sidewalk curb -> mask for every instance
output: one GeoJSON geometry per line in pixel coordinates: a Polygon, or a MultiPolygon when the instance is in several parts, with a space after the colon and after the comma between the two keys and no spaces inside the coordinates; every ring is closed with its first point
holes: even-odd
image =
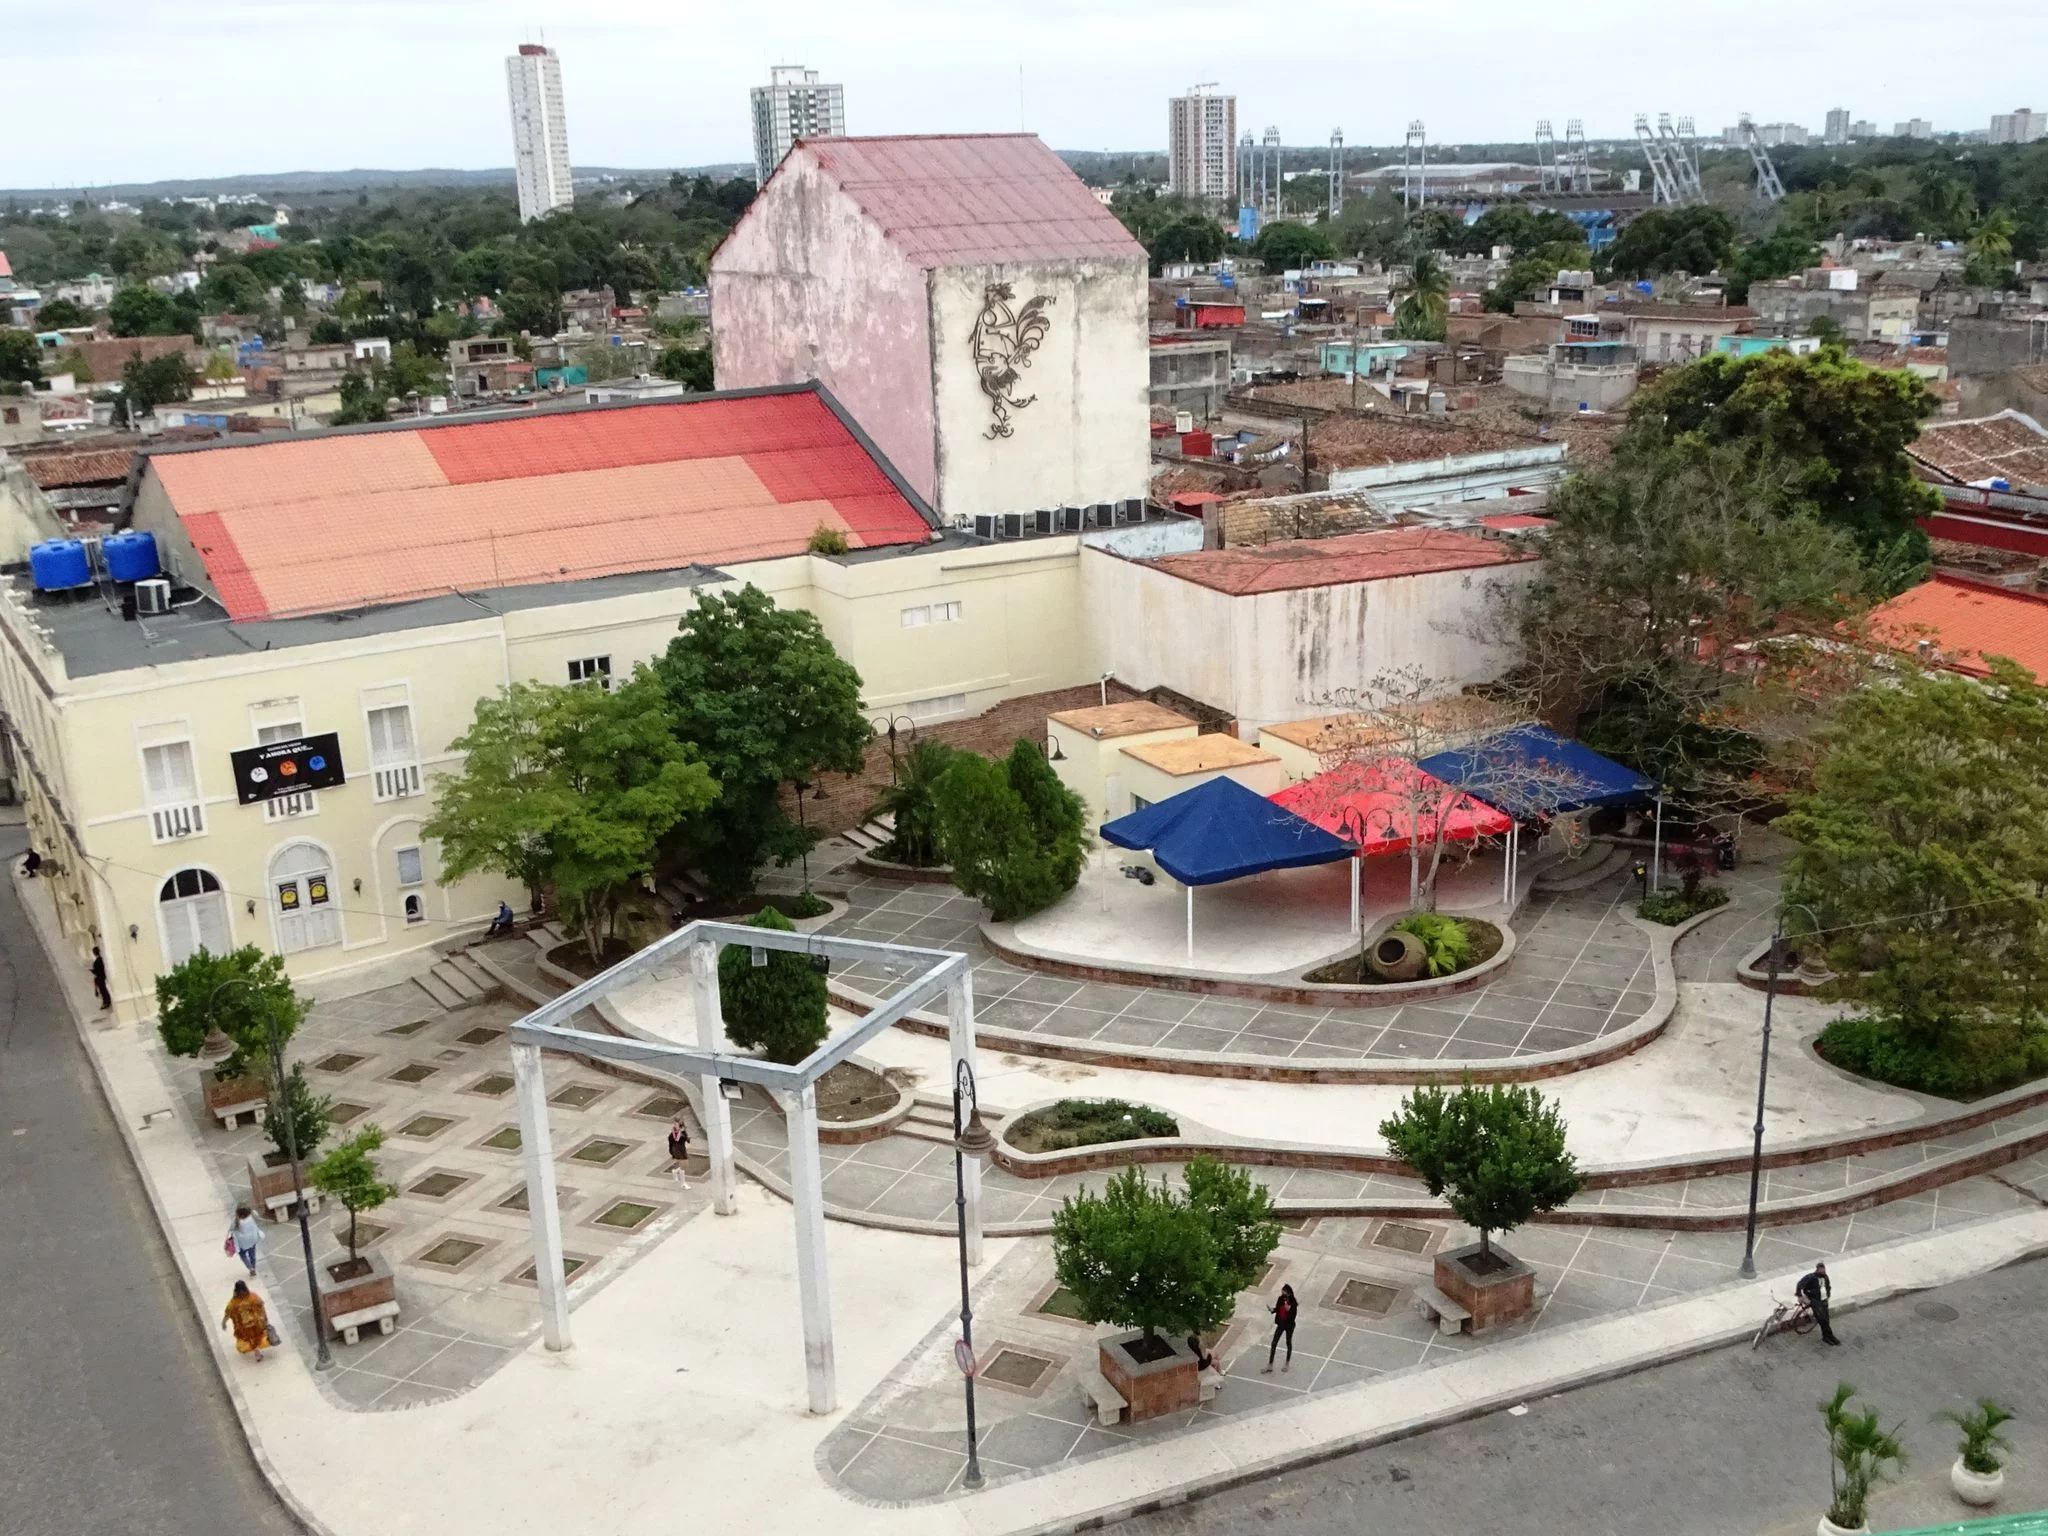
{"type": "MultiPolygon", "coordinates": [[[[131,1163],[143,1185],[166,1250],[200,1319],[206,1316],[209,1303],[197,1277],[188,1264],[169,1221],[166,1206],[133,1127],[122,1112],[76,989],[64,977],[68,955],[63,951],[61,935],[53,935],[41,902],[22,890],[23,880],[15,875],[16,895],[46,960],[58,974],[58,988],[89,1063],[103,1103],[118,1128],[131,1163]]],[[[304,1505],[272,1463],[247,1400],[216,1343],[208,1337],[207,1350],[239,1424],[247,1450],[259,1474],[290,1518],[312,1536],[335,1536],[331,1529],[304,1505]]]]}

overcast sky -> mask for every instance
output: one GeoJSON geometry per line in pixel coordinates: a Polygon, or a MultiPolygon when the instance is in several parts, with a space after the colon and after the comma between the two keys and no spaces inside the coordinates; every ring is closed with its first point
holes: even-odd
{"type": "Polygon", "coordinates": [[[1413,116],[1440,142],[1527,138],[1537,117],[1583,118],[1591,137],[1627,135],[1635,111],[1689,113],[1710,133],[1748,109],[1759,121],[1789,119],[1819,129],[1827,108],[1841,104],[1881,125],[1920,115],[1942,128],[1984,128],[1990,112],[2048,104],[2048,2],[1971,0],[1953,7],[1880,0],[1828,6],[1584,0],[1574,6],[1471,0],[1453,7],[1337,0],[1302,7],[1130,0],[448,0],[131,0],[110,10],[0,0],[10,183],[30,187],[308,169],[506,166],[511,162],[503,55],[541,35],[561,53],[572,158],[577,165],[663,166],[750,159],[747,93],[773,63],[803,63],[844,84],[851,133],[1033,130],[1056,148],[1163,148],[1166,96],[1202,80],[1238,94],[1240,128],[1276,124],[1289,144],[1321,143],[1339,125],[1352,143],[1395,143],[1413,116]]]}

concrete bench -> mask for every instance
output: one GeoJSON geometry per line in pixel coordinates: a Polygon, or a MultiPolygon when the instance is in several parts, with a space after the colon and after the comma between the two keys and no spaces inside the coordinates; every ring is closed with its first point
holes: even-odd
{"type": "Polygon", "coordinates": [[[1083,1369],[1080,1383],[1084,1396],[1092,1406],[1099,1424],[1104,1427],[1113,1427],[1120,1422],[1122,1414],[1128,1405],[1126,1399],[1112,1387],[1097,1370],[1083,1369]]]}
{"type": "Polygon", "coordinates": [[[1431,1284],[1418,1284],[1415,1290],[1414,1301],[1419,1311],[1437,1322],[1440,1334],[1454,1334],[1461,1332],[1471,1319],[1471,1313],[1450,1299],[1431,1284]]]}
{"type": "MultiPolygon", "coordinates": [[[[292,1218],[296,1198],[291,1190],[287,1189],[278,1194],[266,1197],[262,1203],[270,1220],[283,1221],[292,1218]]],[[[317,1213],[322,1208],[323,1197],[319,1191],[307,1186],[304,1192],[307,1203],[309,1215],[317,1213]]]]}
{"type": "Polygon", "coordinates": [[[329,1327],[349,1345],[357,1343],[362,1329],[374,1323],[380,1334],[390,1335],[396,1326],[393,1321],[400,1309],[398,1301],[388,1301],[347,1313],[341,1314],[329,1319],[329,1327]]]}
{"type": "Polygon", "coordinates": [[[212,1112],[226,1130],[232,1130],[238,1127],[245,1116],[254,1124],[263,1121],[266,1106],[261,1100],[253,1103],[246,1101],[238,1104],[229,1104],[212,1107],[212,1112]]]}

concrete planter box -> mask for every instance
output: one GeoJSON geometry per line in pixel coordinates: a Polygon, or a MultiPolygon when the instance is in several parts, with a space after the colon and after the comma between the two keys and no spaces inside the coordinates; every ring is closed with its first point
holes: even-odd
{"type": "MultiPolygon", "coordinates": [[[[294,1179],[292,1166],[279,1154],[272,1153],[249,1159],[247,1164],[252,1208],[272,1219],[283,1219],[292,1215],[294,1179]]],[[[299,1169],[298,1183],[305,1195],[310,1210],[319,1210],[321,1195],[310,1186],[302,1163],[299,1169]]]]}
{"type": "Polygon", "coordinates": [[[245,1075],[225,1081],[217,1079],[212,1069],[205,1069],[201,1075],[202,1094],[208,1115],[219,1120],[224,1128],[232,1128],[245,1114],[260,1117],[263,1113],[267,1102],[268,1086],[261,1075],[245,1075]]]}
{"type": "Polygon", "coordinates": [[[1989,1474],[1977,1474],[1967,1469],[1960,1455],[1952,1464],[1949,1476],[1952,1489],[1958,1498],[1967,1505],[1980,1508],[1987,1507],[1996,1502],[2002,1492],[2005,1476],[2003,1467],[1989,1474]]]}
{"type": "MultiPolygon", "coordinates": [[[[400,1308],[395,1293],[395,1277],[386,1260],[375,1254],[363,1254],[361,1259],[370,1266],[368,1272],[339,1282],[332,1277],[329,1262],[317,1265],[317,1281],[324,1324],[347,1343],[355,1343],[362,1328],[375,1324],[380,1332],[389,1334],[400,1308]]],[[[345,1258],[332,1263],[347,1263],[345,1258]]]]}
{"type": "Polygon", "coordinates": [[[1128,1403],[1126,1421],[1134,1423],[1196,1406],[1202,1397],[1198,1361],[1181,1340],[1162,1334],[1149,1338],[1140,1330],[1108,1336],[1098,1342],[1098,1368],[1105,1381],[1128,1403]],[[1151,1345],[1166,1351],[1154,1359],[1140,1361],[1129,1352],[1135,1341],[1141,1350],[1151,1345]]]}
{"type": "Polygon", "coordinates": [[[855,856],[854,867],[864,874],[915,884],[929,884],[948,885],[952,883],[951,865],[916,866],[882,858],[872,854],[860,853],[855,856]]]}
{"type": "Polygon", "coordinates": [[[1534,1309],[1534,1271],[1496,1246],[1491,1253],[1506,1266],[1481,1275],[1468,1266],[1481,1251],[1477,1243],[1437,1255],[1433,1268],[1436,1289],[1471,1314],[1470,1331],[1476,1333],[1519,1320],[1534,1309]]]}

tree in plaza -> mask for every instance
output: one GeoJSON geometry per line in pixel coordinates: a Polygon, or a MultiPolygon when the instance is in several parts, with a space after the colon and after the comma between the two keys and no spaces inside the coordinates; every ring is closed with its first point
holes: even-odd
{"type": "Polygon", "coordinates": [[[27,331],[0,329],[0,384],[33,384],[41,379],[41,351],[33,334],[27,331]]]}
{"type": "Polygon", "coordinates": [[[1251,254],[1265,265],[1268,273],[1299,267],[1316,260],[1333,258],[1337,252],[1328,234],[1319,228],[1296,222],[1276,220],[1263,227],[1251,248],[1251,254]]]}
{"type": "Polygon", "coordinates": [[[751,583],[736,593],[706,595],[679,623],[679,633],[652,668],[668,697],[677,738],[699,756],[722,789],[717,807],[678,829],[685,850],[721,896],[743,894],[767,859],[786,865],[815,843],[816,836],[788,818],[780,806],[780,786],[791,781],[814,782],[823,772],[859,773],[872,732],[860,704],[860,675],[835,652],[815,615],[780,607],[751,583]]]}
{"type": "Polygon", "coordinates": [[[666,694],[644,669],[612,691],[588,685],[512,684],[497,699],[480,701],[471,729],[453,745],[466,754],[462,772],[439,778],[436,810],[421,830],[442,844],[442,884],[485,869],[550,888],[564,922],[598,964],[634,886],[651,871],[659,842],[683,820],[711,806],[720,788],[694,750],[677,740],[666,694]]]}
{"type": "Polygon", "coordinates": [[[180,334],[188,329],[171,297],[147,287],[131,286],[117,290],[108,307],[108,324],[115,336],[124,337],[180,334]]]}
{"type": "Polygon", "coordinates": [[[357,1219],[362,1214],[376,1209],[398,1194],[396,1187],[384,1181],[373,1154],[384,1145],[385,1133],[372,1123],[339,1144],[306,1171],[312,1186],[340,1202],[350,1215],[347,1241],[350,1267],[360,1264],[357,1219]]]}
{"type": "Polygon", "coordinates": [[[865,813],[865,819],[890,818],[891,836],[885,852],[889,858],[914,866],[927,867],[944,862],[937,809],[936,786],[957,755],[953,749],[937,741],[926,739],[915,741],[904,756],[892,784],[878,795],[865,813]]]}
{"type": "Polygon", "coordinates": [[[1626,278],[1648,278],[1676,272],[1700,275],[1716,270],[1731,254],[1737,229],[1735,221],[1724,211],[1710,205],[1645,210],[1629,222],[1601,255],[1605,270],[1626,278]]]}
{"type": "Polygon", "coordinates": [[[213,1031],[225,1036],[234,1048],[215,1072],[222,1082],[264,1069],[269,1057],[273,1024],[280,1050],[305,1017],[306,1006],[287,976],[282,958],[250,944],[221,955],[202,948],[155,980],[159,1035],[168,1053],[186,1058],[199,1055],[213,1031]]]}
{"type": "Polygon", "coordinates": [[[1396,307],[1394,333],[1397,337],[1441,341],[1446,333],[1449,293],[1449,275],[1435,254],[1425,251],[1414,258],[1409,288],[1396,307]]]}
{"type": "Polygon", "coordinates": [[[1076,884],[1085,856],[1085,807],[1063,786],[1030,741],[1020,739],[1008,758],[997,763],[970,753],[959,753],[933,787],[939,844],[951,865],[955,885],[983,902],[997,921],[1015,921],[1047,907],[1076,884]]]}
{"type": "Polygon", "coordinates": [[[1492,1258],[1491,1234],[1509,1232],[1535,1215],[1565,1205],[1579,1190],[1584,1180],[1566,1144],[1566,1126],[1556,1106],[1531,1087],[1507,1084],[1477,1085],[1467,1082],[1453,1093],[1434,1086],[1417,1087],[1379,1128],[1391,1153],[1409,1166],[1436,1197],[1446,1196],[1453,1214],[1480,1233],[1480,1268],[1492,1258]]]}
{"type": "Polygon", "coordinates": [[[1065,1201],[1052,1220],[1055,1265],[1058,1282],[1075,1296],[1087,1321],[1174,1335],[1211,1332],[1229,1321],[1237,1294],[1251,1285],[1280,1239],[1268,1192],[1243,1171],[1198,1156],[1185,1165],[1185,1193],[1150,1183],[1138,1167],[1128,1166],[1108,1180],[1100,1196],[1085,1188],[1065,1201]]]}
{"type": "MultiPolygon", "coordinates": [[[[801,1063],[829,1034],[827,981],[804,953],[771,949],[763,951],[766,963],[756,964],[753,951],[745,945],[728,944],[719,951],[718,972],[721,1009],[727,1035],[742,1047],[759,1050],[768,1060],[789,1064],[801,1063]]],[[[793,924],[773,907],[765,908],[749,921],[753,927],[793,932],[793,924]]]]}
{"type": "Polygon", "coordinates": [[[301,1160],[311,1158],[327,1135],[333,1116],[333,1098],[315,1093],[306,1078],[302,1064],[294,1064],[284,1078],[284,1094],[281,1102],[274,1082],[267,1101],[264,1127],[266,1136],[280,1159],[288,1157],[294,1145],[301,1160]]]}
{"type": "Polygon", "coordinates": [[[120,408],[124,420],[133,423],[160,405],[191,399],[196,383],[195,375],[182,353],[168,353],[146,360],[137,352],[123,366],[120,408]]]}
{"type": "Polygon", "coordinates": [[[1786,872],[1787,897],[1816,913],[1835,985],[1863,1016],[1832,1027],[1821,1043],[1830,1058],[1915,1087],[1954,1094],[1987,1091],[2048,1070],[2048,789],[2048,690],[2011,661],[1993,659],[1985,681],[1905,670],[1886,685],[1862,690],[1843,705],[1811,787],[1777,825],[1799,844],[1786,872]]]}
{"type": "Polygon", "coordinates": [[[1927,543],[1915,521],[1941,505],[1935,493],[1916,478],[1905,450],[1936,403],[1923,382],[1912,374],[1871,368],[1832,348],[1809,354],[1776,351],[1743,360],[1717,355],[1664,373],[1630,402],[1628,435],[1649,443],[1687,440],[1768,455],[1797,474],[1796,491],[1825,524],[1842,528],[1854,538],[1867,563],[1882,564],[1906,552],[1912,564],[1926,560],[1927,543]]]}

